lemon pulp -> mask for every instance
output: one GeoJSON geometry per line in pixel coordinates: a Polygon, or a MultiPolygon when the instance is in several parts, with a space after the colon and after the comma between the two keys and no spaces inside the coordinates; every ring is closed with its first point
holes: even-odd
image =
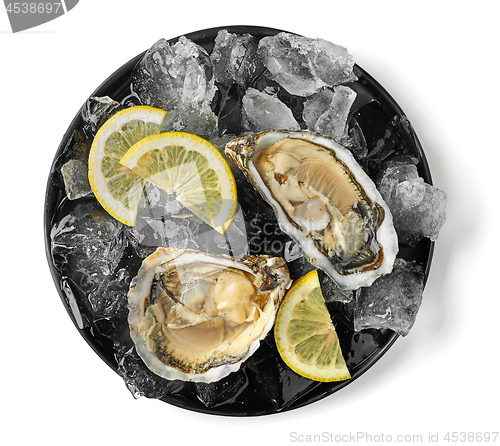
{"type": "Polygon", "coordinates": [[[130,226],[135,224],[137,209],[143,186],[143,179],[128,168],[120,163],[120,159],[135,143],[148,136],[159,133],[161,124],[167,112],[148,106],[135,106],[122,110],[114,115],[103,124],[96,134],[89,155],[89,182],[96,198],[107,212],[116,219],[130,226]]]}
{"type": "Polygon", "coordinates": [[[324,300],[321,290],[317,272],[314,270],[295,281],[283,300],[277,315],[274,332],[277,346],[280,355],[286,364],[293,370],[300,375],[313,380],[326,382],[350,379],[350,374],[345,363],[337,334],[324,300]]]}
{"type": "Polygon", "coordinates": [[[195,135],[181,132],[167,132],[144,138],[130,148],[119,162],[145,181],[149,181],[167,192],[176,195],[177,200],[202,220],[223,234],[231,222],[235,212],[237,204],[236,184],[234,178],[226,161],[215,147],[207,141],[195,135]]]}

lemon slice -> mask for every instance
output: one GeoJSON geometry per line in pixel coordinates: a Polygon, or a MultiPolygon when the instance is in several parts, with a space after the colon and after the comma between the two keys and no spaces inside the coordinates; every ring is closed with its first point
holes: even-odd
{"type": "Polygon", "coordinates": [[[325,382],[346,380],[351,377],[344,360],[338,337],[325,303],[321,290],[317,272],[313,270],[293,283],[286,295],[278,311],[274,331],[277,347],[280,355],[286,364],[294,371],[300,375],[313,380],[325,382]]]}
{"type": "Polygon", "coordinates": [[[137,209],[143,186],[143,179],[119,162],[128,149],[138,141],[150,135],[158,133],[167,112],[148,106],[134,106],[118,112],[105,122],[96,134],[89,155],[89,182],[96,198],[110,215],[121,222],[130,226],[135,224],[137,209]]]}
{"type": "Polygon", "coordinates": [[[215,147],[209,142],[195,135],[181,132],[166,132],[143,139],[134,145],[125,155],[120,162],[142,178],[152,183],[169,193],[176,195],[176,199],[206,223],[210,225],[220,233],[224,233],[231,222],[237,206],[237,195],[234,177],[226,161],[215,147]]]}

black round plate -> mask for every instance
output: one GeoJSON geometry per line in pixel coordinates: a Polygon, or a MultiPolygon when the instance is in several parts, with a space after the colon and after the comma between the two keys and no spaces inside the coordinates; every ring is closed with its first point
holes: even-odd
{"type": "MultiPolygon", "coordinates": [[[[315,382],[299,376],[286,367],[277,352],[272,333],[267,337],[253,356],[244,363],[240,371],[232,374],[218,383],[201,385],[190,383],[180,383],[159,398],[167,403],[195,411],[221,415],[244,416],[264,415],[294,409],[317,401],[348,385],[365,372],[386,352],[399,336],[390,330],[366,330],[356,333],[342,310],[342,305],[330,305],[346,361],[352,376],[351,380],[329,383],[315,382]]],[[[51,242],[51,229],[61,220],[61,210],[68,203],[60,177],[60,156],[84,122],[80,110],[71,123],[63,138],[55,156],[47,187],[44,219],[46,252],[51,272],[61,298],[77,329],[92,348],[113,370],[118,371],[119,365],[113,340],[116,330],[127,336],[126,317],[122,322],[90,319],[86,325],[76,318],[72,309],[77,303],[68,298],[67,279],[55,265],[51,242]]],[[[404,152],[418,158],[419,175],[428,183],[432,184],[429,168],[420,144],[411,126],[390,127],[394,117],[405,117],[403,111],[385,89],[357,64],[354,71],[359,80],[350,86],[358,93],[353,109],[357,114],[358,123],[367,134],[367,143],[373,147],[385,146],[386,152],[403,147],[404,152]],[[394,133],[388,136],[388,132],[392,128],[394,133]]],[[[112,74],[91,96],[108,96],[119,102],[129,96],[132,71],[144,53],[135,57],[112,74]]],[[[185,35],[211,53],[218,30],[225,29],[232,33],[249,33],[258,38],[278,34],[281,30],[249,26],[228,26],[194,32],[185,35]]],[[[410,247],[401,246],[399,255],[408,260],[416,260],[424,267],[427,278],[432,258],[433,243],[426,239],[416,246],[410,247]]],[[[77,290],[71,290],[76,302],[80,297],[77,290]]],[[[175,43],[177,38],[168,42],[175,43]]]]}

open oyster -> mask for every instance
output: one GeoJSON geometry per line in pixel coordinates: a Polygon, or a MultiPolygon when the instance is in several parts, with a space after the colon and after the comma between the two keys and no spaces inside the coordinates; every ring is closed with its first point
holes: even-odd
{"type": "Polygon", "coordinates": [[[273,326],[276,312],[290,281],[287,267],[283,259],[266,256],[249,256],[238,262],[229,257],[205,254],[191,250],[182,250],[171,248],[158,248],[156,252],[144,260],[138,275],[132,280],[128,296],[130,332],[138,353],[151,371],[164,378],[203,382],[216,381],[239,369],[241,363],[254,353],[262,340],[273,326]]]}
{"type": "Polygon", "coordinates": [[[233,140],[226,145],[225,153],[242,170],[246,177],[273,208],[281,228],[299,244],[308,261],[313,265],[323,270],[343,289],[353,289],[371,285],[377,277],[391,272],[398,249],[397,237],[393,226],[391,213],[374,184],[358,164],[350,152],[329,138],[312,132],[268,131],[233,140]]]}

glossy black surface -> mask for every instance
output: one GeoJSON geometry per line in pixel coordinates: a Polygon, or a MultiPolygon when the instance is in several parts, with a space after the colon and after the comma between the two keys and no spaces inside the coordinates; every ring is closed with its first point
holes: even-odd
{"type": "MultiPolygon", "coordinates": [[[[215,384],[203,384],[172,382],[151,377],[151,386],[155,389],[165,383],[168,393],[160,397],[163,401],[186,409],[214,414],[239,416],[260,415],[293,409],[315,402],[343,388],[369,369],[391,346],[399,336],[388,330],[368,330],[358,333],[354,332],[348,317],[344,313],[342,304],[334,303],[329,306],[352,379],[336,383],[318,383],[299,376],[286,367],[278,355],[272,334],[265,339],[256,353],[242,366],[241,370],[215,384]]],[[[417,157],[419,172],[426,182],[431,183],[430,172],[421,146],[413,130],[404,119],[404,113],[392,98],[371,76],[358,66],[354,68],[359,80],[350,86],[358,93],[350,123],[352,128],[362,130],[366,145],[367,157],[363,166],[371,176],[375,175],[382,160],[401,152],[417,157]]],[[[115,318],[93,319],[91,312],[81,311],[86,323],[75,320],[71,305],[63,289],[71,280],[55,266],[50,234],[52,226],[66,213],[79,204],[66,200],[59,170],[67,145],[74,144],[75,132],[84,124],[79,111],[63,138],[55,157],[47,188],[45,208],[45,237],[47,257],[56,286],[63,302],[80,333],[99,356],[114,370],[118,370],[118,358],[127,361],[136,361],[132,356],[123,356],[124,347],[117,353],[116,342],[131,346],[123,305],[120,315],[115,318]]],[[[109,96],[117,101],[123,101],[130,93],[129,86],[133,68],[144,54],[140,54],[128,62],[109,77],[91,96],[109,96]]],[[[218,31],[224,28],[233,33],[249,33],[259,38],[281,32],[275,29],[245,26],[229,26],[199,31],[185,35],[210,52],[218,31]]],[[[431,263],[433,243],[425,240],[413,247],[401,246],[399,255],[407,260],[416,260],[425,267],[427,276],[431,263]]],[[[237,190],[245,213],[245,203],[257,199],[253,190],[237,190]]],[[[136,271],[142,260],[127,252],[124,257],[132,271],[136,271]]],[[[76,300],[85,298],[85,292],[74,287],[72,291],[76,300]]],[[[91,197],[83,199],[79,203],[95,200],[91,197]]],[[[287,237],[277,232],[275,238],[287,237]]],[[[135,364],[139,369],[143,364],[135,364]]]]}

